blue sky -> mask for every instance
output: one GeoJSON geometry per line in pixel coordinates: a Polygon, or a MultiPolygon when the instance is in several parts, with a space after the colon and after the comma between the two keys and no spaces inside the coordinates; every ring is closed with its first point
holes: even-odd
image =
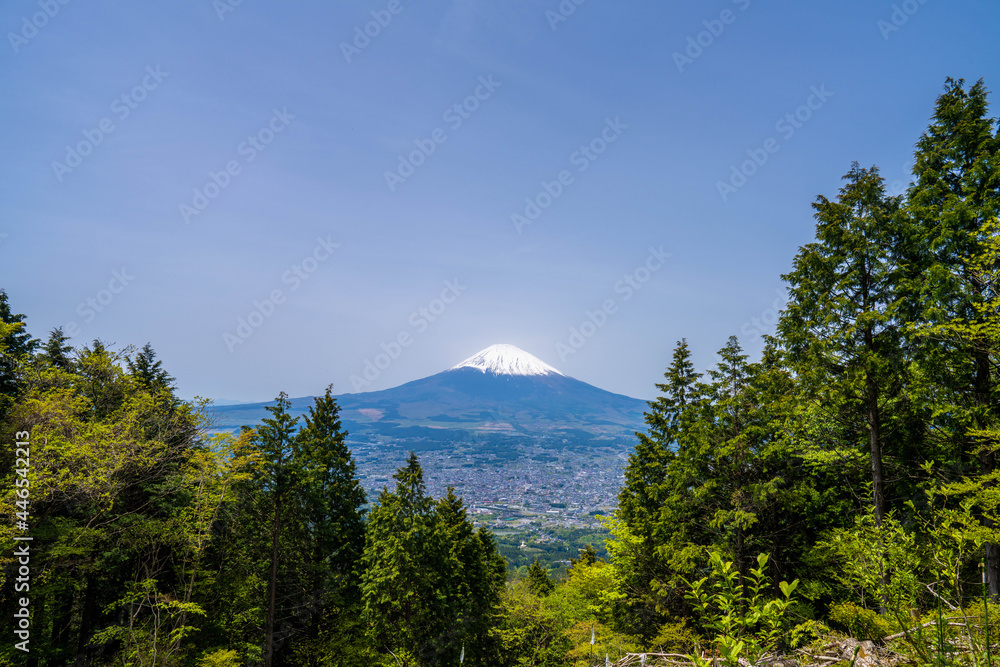
{"type": "Polygon", "coordinates": [[[818,195],[834,196],[853,160],[880,167],[890,186],[906,184],[913,149],[948,76],[1000,86],[999,4],[986,0],[810,3],[725,0],[706,2],[527,0],[519,2],[382,0],[279,3],[256,0],[181,0],[159,3],[12,0],[0,8],[3,160],[0,175],[0,283],[37,337],[66,326],[74,343],[152,344],[185,395],[252,401],[320,393],[329,382],[340,392],[386,388],[444,370],[492,343],[514,343],[574,377],[620,393],[651,399],[677,339],[687,337],[702,370],[732,333],[755,355],[797,248],[813,238],[812,203],[818,195]]]}

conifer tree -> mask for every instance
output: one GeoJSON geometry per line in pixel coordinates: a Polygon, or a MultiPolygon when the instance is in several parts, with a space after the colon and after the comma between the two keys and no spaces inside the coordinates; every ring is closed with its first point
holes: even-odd
{"type": "MultiPolygon", "coordinates": [[[[948,447],[952,475],[991,474],[996,468],[995,453],[981,448],[982,442],[973,433],[991,429],[1000,419],[1000,404],[997,399],[998,369],[988,350],[953,329],[946,336],[942,327],[958,323],[973,324],[984,321],[983,304],[989,300],[988,284],[982,282],[972,266],[973,258],[982,256],[988,237],[988,224],[1000,211],[1000,124],[989,116],[987,89],[981,80],[967,89],[963,80],[948,79],[936,102],[931,124],[917,143],[914,180],[908,192],[906,233],[900,259],[905,269],[904,306],[921,373],[926,377],[924,402],[936,416],[928,434],[948,447]]],[[[985,545],[990,595],[1000,597],[1000,546],[992,542],[985,545]]]]}
{"type": "Polygon", "coordinates": [[[304,605],[308,610],[307,641],[317,643],[322,632],[337,632],[330,624],[344,623],[345,617],[360,601],[356,567],[364,548],[364,515],[365,493],[357,477],[355,463],[346,442],[347,431],[343,430],[339,415],[340,407],[332,395],[332,387],[327,387],[323,396],[317,398],[304,419],[305,425],[296,436],[298,481],[295,497],[295,515],[304,541],[302,550],[306,561],[302,587],[309,591],[304,605]]]}
{"type": "Polygon", "coordinates": [[[659,529],[663,524],[661,516],[669,495],[669,476],[677,461],[677,440],[682,428],[682,420],[697,399],[699,374],[695,372],[688,343],[683,338],[674,348],[671,364],[664,374],[665,382],[655,385],[661,394],[651,403],[644,417],[649,429],[646,433],[636,433],[638,441],[625,469],[625,482],[619,494],[619,505],[616,515],[629,535],[633,536],[629,567],[621,569],[617,584],[623,596],[615,609],[619,626],[648,639],[654,636],[665,619],[667,600],[672,598],[670,581],[673,577],[669,554],[663,551],[668,538],[659,529]]]}
{"type": "Polygon", "coordinates": [[[406,465],[395,472],[395,490],[382,489],[377,506],[371,510],[361,566],[364,615],[370,640],[378,653],[393,655],[401,665],[455,665],[464,652],[466,663],[485,667],[496,663],[498,647],[494,645],[491,630],[497,625],[501,592],[505,581],[506,563],[496,550],[496,543],[484,530],[475,531],[460,500],[450,488],[445,497],[436,502],[426,495],[422,469],[412,451],[406,465]]]}
{"type": "Polygon", "coordinates": [[[541,565],[537,557],[527,568],[527,579],[530,590],[539,597],[543,597],[551,593],[554,589],[555,585],[548,573],[547,568],[541,565]]]}
{"type": "Polygon", "coordinates": [[[579,566],[584,567],[596,563],[598,560],[597,550],[590,544],[586,544],[586,546],[578,550],[578,557],[576,558],[570,557],[570,568],[579,566]]]}
{"type": "Polygon", "coordinates": [[[820,196],[814,206],[817,221],[815,241],[801,248],[795,259],[792,272],[782,277],[789,283],[790,301],[779,323],[790,361],[806,394],[819,402],[841,427],[844,439],[863,438],[870,467],[876,521],[880,524],[886,512],[884,459],[888,441],[901,438],[906,363],[897,312],[899,271],[893,251],[898,241],[899,198],[886,197],[883,181],[876,168],[864,169],[854,162],[836,202],[820,196]]]}
{"type": "Polygon", "coordinates": [[[48,338],[42,347],[40,357],[51,365],[63,370],[69,370],[72,364],[70,357],[73,350],[72,346],[65,343],[70,339],[64,333],[62,327],[56,327],[50,333],[48,338]]]}
{"type": "Polygon", "coordinates": [[[439,664],[454,664],[465,646],[465,660],[471,665],[489,666],[496,663],[496,647],[492,645],[490,631],[498,622],[500,595],[506,580],[506,562],[497,552],[493,537],[484,529],[476,530],[467,516],[463,502],[450,486],[445,496],[437,501],[434,510],[433,560],[440,569],[436,577],[440,587],[438,592],[440,604],[435,652],[431,662],[439,664]]]}
{"type": "Polygon", "coordinates": [[[431,538],[433,531],[433,501],[426,495],[423,473],[415,454],[411,452],[406,465],[394,473],[395,487],[391,493],[386,487],[380,494],[377,506],[370,511],[364,552],[362,558],[362,588],[365,616],[370,639],[377,651],[394,655],[405,665],[422,664],[415,661],[434,649],[432,645],[436,591],[439,586],[434,573],[441,571],[431,561],[431,538]]]}
{"type": "Polygon", "coordinates": [[[17,375],[17,367],[18,361],[32,354],[37,347],[38,341],[31,338],[30,334],[25,330],[25,316],[21,314],[14,314],[10,308],[6,291],[0,288],[0,321],[4,326],[0,327],[0,416],[2,416],[4,404],[9,403],[17,392],[20,386],[17,375]]]}
{"type": "Polygon", "coordinates": [[[274,665],[274,653],[279,575],[282,555],[281,538],[285,520],[284,514],[290,493],[297,481],[295,441],[294,437],[297,419],[288,414],[290,403],[284,391],[276,398],[276,405],[265,408],[273,415],[263,419],[263,424],[258,430],[259,446],[264,458],[265,488],[271,505],[270,538],[271,544],[267,582],[267,592],[268,607],[265,629],[264,662],[266,667],[274,665]]]}
{"type": "Polygon", "coordinates": [[[645,421],[648,426],[648,433],[636,433],[638,440],[625,471],[625,484],[620,492],[618,516],[629,524],[635,533],[646,536],[650,536],[652,523],[659,512],[663,500],[659,497],[669,462],[674,454],[682,414],[696,398],[696,384],[700,376],[694,369],[687,341],[683,339],[676,344],[671,364],[664,374],[666,381],[655,386],[662,393],[649,404],[649,409],[645,414],[645,421]]]}
{"type": "Polygon", "coordinates": [[[162,362],[156,358],[156,353],[148,341],[141,349],[134,359],[127,356],[126,360],[130,373],[146,386],[153,388],[172,392],[174,387],[174,378],[162,368],[162,362]]]}

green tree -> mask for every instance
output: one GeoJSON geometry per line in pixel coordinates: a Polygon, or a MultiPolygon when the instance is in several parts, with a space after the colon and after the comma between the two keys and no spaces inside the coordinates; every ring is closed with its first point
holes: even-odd
{"type": "Polygon", "coordinates": [[[653,521],[659,513],[663,501],[658,495],[662,490],[669,463],[673,457],[682,414],[696,400],[697,382],[701,375],[695,372],[687,342],[683,339],[677,343],[673,353],[672,363],[664,374],[666,381],[655,386],[662,393],[649,404],[649,409],[644,415],[648,429],[647,433],[636,433],[638,441],[629,459],[625,472],[625,483],[619,495],[619,517],[627,522],[637,531],[647,536],[651,535],[653,521]]]}
{"type": "Polygon", "coordinates": [[[648,526],[618,517],[609,523],[613,538],[609,543],[616,589],[612,604],[618,629],[631,631],[650,643],[667,623],[675,623],[691,613],[686,581],[702,567],[702,556],[705,546],[722,552],[735,560],[739,576],[746,576],[752,563],[751,555],[763,551],[770,553],[769,566],[776,575],[801,568],[808,537],[797,536],[817,534],[817,506],[822,503],[796,449],[790,418],[796,401],[795,385],[773,340],[768,339],[761,363],[749,363],[735,336],[719,351],[720,361],[709,373],[710,382],[699,382],[684,391],[690,397],[672,429],[674,445],[661,473],[657,512],[648,526]]]}
{"type": "Polygon", "coordinates": [[[474,531],[460,499],[451,490],[437,502],[426,495],[423,473],[415,454],[411,453],[406,465],[395,472],[395,490],[384,489],[370,514],[362,564],[362,593],[369,638],[377,653],[389,654],[402,665],[434,665],[455,664],[463,654],[470,665],[496,665],[500,648],[493,640],[500,618],[499,602],[505,579],[506,563],[497,553],[495,541],[484,530],[474,531]]]}
{"type": "Polygon", "coordinates": [[[539,597],[544,597],[554,590],[555,585],[550,576],[546,567],[540,564],[538,557],[528,566],[526,579],[528,583],[529,588],[533,594],[539,597]]]}
{"type": "MultiPolygon", "coordinates": [[[[183,492],[183,471],[197,443],[177,433],[190,433],[190,413],[178,412],[171,431],[167,423],[150,437],[150,418],[161,409],[162,398],[145,390],[126,374],[108,349],[82,350],[66,369],[40,355],[27,364],[23,388],[3,423],[3,438],[13,438],[15,430],[31,432],[31,466],[26,478],[31,487],[30,523],[37,551],[33,552],[33,625],[39,659],[53,664],[75,660],[86,662],[99,653],[109,656],[117,651],[142,653],[151,643],[137,634],[121,634],[121,617],[130,617],[137,632],[160,610],[194,611],[164,604],[183,595],[176,583],[175,557],[181,553],[182,532],[175,517],[189,495],[183,492]]],[[[13,480],[3,475],[4,508],[15,509],[13,480]]]]}
{"type": "Polygon", "coordinates": [[[126,360],[130,373],[140,381],[144,386],[173,392],[175,379],[163,369],[162,362],[156,358],[156,354],[151,345],[148,341],[136,355],[134,359],[129,356],[126,360]]]}
{"type": "Polygon", "coordinates": [[[675,474],[680,463],[675,452],[683,418],[698,399],[700,373],[695,372],[688,343],[682,339],[674,349],[671,364],[664,374],[665,382],[655,385],[661,394],[650,404],[645,416],[648,432],[636,434],[638,440],[625,470],[625,482],[619,494],[619,504],[616,516],[621,522],[620,530],[632,538],[621,544],[620,557],[628,559],[628,566],[617,568],[616,584],[620,594],[616,612],[619,627],[649,639],[653,637],[665,619],[664,601],[671,598],[683,604],[683,600],[674,595],[670,562],[672,555],[664,552],[661,515],[670,495],[671,473],[675,474]]]}
{"type": "MultiPolygon", "coordinates": [[[[983,321],[982,305],[990,299],[989,287],[970,263],[981,254],[990,236],[983,232],[1000,211],[1000,124],[989,116],[988,91],[981,80],[967,89],[963,80],[948,79],[936,103],[930,125],[917,143],[914,181],[908,192],[907,224],[901,258],[905,272],[904,286],[906,318],[923,382],[921,398],[934,417],[927,434],[949,451],[946,460],[955,479],[970,473],[989,475],[996,469],[996,455],[974,434],[992,428],[1000,414],[997,392],[998,371],[989,349],[956,329],[947,330],[940,328],[957,323],[972,324],[983,321]]],[[[1000,547],[991,541],[985,546],[990,594],[1000,596],[1000,547]]]]}
{"type": "Polygon", "coordinates": [[[0,417],[2,417],[5,407],[11,403],[21,387],[17,369],[19,362],[32,354],[37,347],[38,341],[31,338],[25,327],[25,315],[11,312],[6,291],[0,288],[0,417]]]}
{"type": "Polygon", "coordinates": [[[578,558],[570,558],[570,569],[574,568],[578,566],[585,567],[595,563],[598,561],[597,551],[591,544],[587,544],[582,548],[578,550],[578,558]]]}
{"type": "Polygon", "coordinates": [[[394,490],[383,489],[379,496],[377,505],[370,511],[364,552],[362,556],[362,590],[365,616],[370,640],[378,652],[393,654],[403,665],[424,664],[417,661],[433,649],[432,640],[437,636],[433,631],[438,583],[433,575],[441,570],[431,562],[430,539],[433,532],[433,500],[426,495],[423,473],[416,456],[411,452],[406,466],[398,470],[393,477],[396,481],[394,490]]]}
{"type": "MultiPolygon", "coordinates": [[[[303,650],[297,651],[300,662],[304,662],[307,654],[315,661],[324,651],[324,638],[343,635],[347,626],[354,627],[349,615],[359,612],[360,592],[356,568],[364,548],[365,531],[364,518],[365,492],[357,477],[355,462],[346,443],[347,431],[343,430],[339,415],[340,407],[332,395],[332,387],[327,387],[324,395],[316,398],[304,419],[305,424],[296,437],[298,481],[295,495],[295,520],[299,525],[306,563],[302,587],[309,592],[302,604],[308,611],[303,650]]],[[[359,643],[363,638],[347,632],[359,643]]]]}
{"type": "Polygon", "coordinates": [[[863,169],[855,162],[835,203],[820,195],[814,206],[817,221],[815,241],[801,248],[795,259],[792,272],[782,277],[789,283],[790,300],[778,326],[804,393],[823,407],[841,429],[842,437],[849,440],[863,438],[868,453],[874,514],[879,523],[886,513],[884,456],[891,443],[905,438],[905,393],[906,363],[897,312],[899,271],[892,251],[898,240],[899,199],[886,196],[883,181],[876,168],[863,169]]]}
{"type": "Polygon", "coordinates": [[[512,667],[532,666],[543,667],[561,667],[567,664],[567,652],[574,646],[555,613],[546,607],[544,601],[532,592],[528,581],[514,581],[503,593],[503,618],[497,633],[502,644],[503,660],[497,664],[512,667]]]}
{"type": "Polygon", "coordinates": [[[492,631],[499,623],[501,592],[505,586],[507,563],[497,552],[496,544],[491,534],[482,527],[477,532],[468,517],[462,501],[450,486],[445,496],[436,502],[434,512],[433,561],[441,568],[435,577],[439,583],[438,595],[443,596],[439,632],[433,664],[454,664],[464,647],[464,659],[471,665],[489,666],[495,664],[500,651],[493,641],[492,631]]]}
{"type": "Polygon", "coordinates": [[[282,531],[284,527],[286,504],[297,481],[298,471],[294,468],[297,460],[295,433],[297,419],[288,414],[290,403],[286,394],[282,391],[277,398],[275,405],[266,408],[273,416],[263,419],[263,424],[258,430],[259,446],[263,456],[264,485],[271,509],[269,573],[267,577],[267,593],[268,607],[265,625],[264,664],[269,667],[274,664],[274,649],[277,618],[278,589],[282,550],[282,531]]]}
{"type": "Polygon", "coordinates": [[[49,337],[42,346],[40,355],[43,360],[50,364],[63,370],[69,370],[72,363],[71,356],[74,348],[66,343],[70,338],[64,334],[62,327],[56,327],[50,332],[49,337]]]}

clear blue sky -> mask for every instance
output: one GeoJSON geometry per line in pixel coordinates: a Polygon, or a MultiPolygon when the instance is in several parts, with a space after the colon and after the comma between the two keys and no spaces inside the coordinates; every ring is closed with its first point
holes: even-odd
{"type": "Polygon", "coordinates": [[[812,239],[815,196],[835,194],[852,161],[879,166],[889,183],[905,183],[913,149],[948,75],[1000,88],[1000,4],[986,0],[812,3],[716,0],[712,2],[525,0],[520,2],[384,0],[280,3],[257,0],[180,0],[164,3],[9,0],[0,8],[3,159],[0,174],[0,282],[36,337],[66,325],[76,346],[97,338],[116,345],[152,343],[185,396],[268,401],[282,389],[294,396],[317,394],[332,381],[337,392],[386,388],[445,369],[494,342],[516,344],[574,377],[620,393],[651,399],[677,339],[687,336],[701,370],[713,363],[727,336],[739,333],[753,355],[760,351],[753,317],[767,320],[797,248],[812,239]],[[731,171],[756,155],[745,183],[731,171]]]}

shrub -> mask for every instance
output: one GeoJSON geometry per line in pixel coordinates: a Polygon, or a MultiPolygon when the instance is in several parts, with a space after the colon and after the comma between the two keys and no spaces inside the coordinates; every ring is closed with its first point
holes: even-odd
{"type": "Polygon", "coordinates": [[[846,630],[850,636],[859,640],[877,640],[892,633],[889,623],[875,612],[849,602],[839,603],[830,608],[829,617],[830,621],[846,630]]]}

